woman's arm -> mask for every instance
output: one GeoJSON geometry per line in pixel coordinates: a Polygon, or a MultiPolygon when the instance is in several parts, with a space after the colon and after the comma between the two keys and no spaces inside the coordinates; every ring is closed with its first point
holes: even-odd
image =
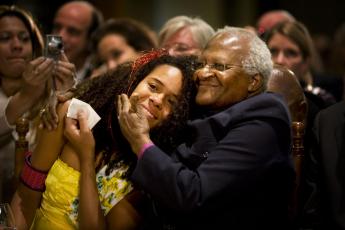
{"type": "Polygon", "coordinates": [[[81,111],[78,114],[78,121],[74,120],[70,118],[66,118],[66,122],[65,135],[79,155],[81,176],[80,178],[79,223],[80,229],[106,229],[121,229],[119,230],[135,229],[138,227],[142,217],[138,214],[135,203],[136,204],[140,202],[140,192],[133,192],[127,195],[113,207],[107,215],[105,220],[101,209],[96,182],[96,179],[94,153],[95,142],[91,131],[87,125],[87,118],[85,113],[81,111]],[[79,127],[78,129],[77,122],[79,122],[79,127]]]}
{"type": "MultiPolygon", "coordinates": [[[[85,162],[81,162],[80,168],[81,172],[80,180],[79,209],[78,216],[79,214],[79,225],[80,229],[105,229],[105,220],[101,209],[96,182],[95,163],[90,161],[89,162],[83,161],[85,162]]],[[[94,159],[91,160],[94,161],[94,159]]]]}
{"type": "Polygon", "coordinates": [[[46,86],[46,82],[51,76],[52,71],[54,67],[53,61],[51,59],[47,59],[43,57],[39,57],[29,63],[23,73],[22,82],[22,86],[20,90],[15,94],[13,96],[10,100],[5,111],[5,113],[7,120],[10,125],[14,125],[17,119],[32,108],[33,108],[45,93],[46,86]]]}
{"type": "Polygon", "coordinates": [[[66,117],[65,135],[78,154],[80,162],[80,170],[81,174],[80,178],[79,209],[78,216],[79,214],[79,225],[80,229],[105,229],[105,219],[102,212],[98,195],[98,191],[96,183],[95,162],[95,141],[92,133],[87,124],[87,116],[85,112],[79,110],[77,120],[66,117]]]}
{"type": "Polygon", "coordinates": [[[41,115],[41,121],[40,128],[45,128],[51,130],[56,128],[59,120],[56,109],[56,105],[59,101],[61,103],[65,102],[73,97],[73,95],[67,99],[63,100],[58,100],[58,95],[62,94],[64,95],[68,90],[72,89],[75,84],[76,70],[74,64],[69,62],[67,56],[62,52],[60,56],[60,61],[56,62],[53,74],[53,79],[54,81],[53,86],[53,90],[55,90],[54,94],[50,98],[50,99],[46,105],[44,111],[41,115]]]}
{"type": "Polygon", "coordinates": [[[128,194],[112,208],[106,217],[107,229],[130,230],[138,229],[138,228],[142,222],[142,217],[140,214],[140,207],[138,207],[142,205],[142,195],[138,190],[134,190],[128,194]]]}
{"type": "MultiPolygon", "coordinates": [[[[60,122],[57,129],[53,130],[54,131],[43,130],[39,138],[37,146],[32,155],[31,159],[31,163],[32,167],[38,170],[43,171],[48,171],[51,167],[61,152],[65,142],[63,135],[63,130],[64,122],[60,122]]],[[[40,206],[42,192],[33,190],[21,183],[20,183],[15,193],[11,203],[18,229],[28,229],[31,224],[35,214],[35,210],[40,206]]],[[[62,119],[66,113],[69,103],[68,101],[64,104],[58,106],[58,113],[60,118],[62,119]]]]}

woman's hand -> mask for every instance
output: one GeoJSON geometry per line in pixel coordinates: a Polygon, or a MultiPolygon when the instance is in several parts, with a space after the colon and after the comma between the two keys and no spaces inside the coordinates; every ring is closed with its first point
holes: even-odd
{"type": "Polygon", "coordinates": [[[54,69],[54,73],[56,90],[62,92],[64,92],[73,87],[75,83],[76,79],[76,69],[74,64],[69,62],[69,61],[64,52],[62,52],[61,55],[61,60],[57,61],[54,69]]]}
{"type": "Polygon", "coordinates": [[[54,96],[46,106],[46,107],[41,110],[40,115],[41,118],[39,127],[42,129],[45,128],[49,130],[52,130],[56,128],[58,124],[59,120],[56,111],[56,105],[59,103],[63,103],[73,98],[75,94],[76,88],[71,88],[67,90],[69,91],[63,92],[57,92],[56,95],[56,99],[54,96]]]}
{"type": "Polygon", "coordinates": [[[57,114],[56,109],[58,102],[64,102],[72,98],[71,97],[61,101],[59,99],[59,95],[68,95],[69,90],[72,89],[75,83],[75,78],[76,74],[75,65],[69,62],[65,54],[63,52],[61,55],[61,60],[55,63],[53,74],[54,78],[53,79],[54,82],[52,87],[57,89],[52,89],[54,93],[51,93],[50,97],[45,107],[41,109],[40,114],[41,121],[39,127],[49,129],[47,130],[52,130],[56,128],[59,122],[57,114]]]}
{"type": "Polygon", "coordinates": [[[77,120],[71,118],[65,117],[65,129],[64,134],[65,136],[71,144],[78,154],[81,163],[86,162],[94,162],[95,141],[91,130],[88,126],[87,121],[87,113],[83,110],[78,111],[77,120]]]}
{"type": "Polygon", "coordinates": [[[46,83],[49,78],[52,78],[52,73],[54,66],[53,60],[43,57],[39,57],[29,62],[26,67],[23,73],[23,77],[22,86],[20,92],[24,95],[28,97],[33,99],[33,105],[37,99],[44,95],[46,87],[46,83]]]}
{"type": "Polygon", "coordinates": [[[130,99],[128,99],[128,95],[122,94],[118,96],[118,109],[117,107],[119,123],[122,133],[127,140],[130,144],[133,151],[137,154],[141,151],[140,150],[144,144],[152,142],[149,135],[150,128],[146,117],[142,107],[138,102],[139,98],[138,95],[132,95],[130,99]]]}
{"type": "Polygon", "coordinates": [[[42,101],[46,98],[47,94],[47,80],[52,77],[52,72],[54,67],[53,60],[42,57],[39,57],[27,63],[26,67],[22,74],[21,88],[13,96],[8,105],[6,109],[6,116],[9,124],[15,124],[16,120],[25,113],[31,111],[34,117],[37,113],[42,101]]]}

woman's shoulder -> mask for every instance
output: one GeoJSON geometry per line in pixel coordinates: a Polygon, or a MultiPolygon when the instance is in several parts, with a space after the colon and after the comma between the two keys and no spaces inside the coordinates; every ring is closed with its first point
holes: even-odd
{"type": "Polygon", "coordinates": [[[57,107],[57,111],[63,111],[67,112],[69,106],[71,102],[71,98],[70,100],[68,100],[64,102],[58,104],[57,107]]]}
{"type": "Polygon", "coordinates": [[[67,113],[69,106],[71,102],[71,100],[67,100],[67,101],[60,103],[57,104],[56,111],[59,118],[60,119],[62,119],[67,113]]]}

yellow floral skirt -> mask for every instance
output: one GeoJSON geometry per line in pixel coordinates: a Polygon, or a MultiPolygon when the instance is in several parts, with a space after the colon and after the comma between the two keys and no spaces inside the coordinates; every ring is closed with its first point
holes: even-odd
{"type": "MultiPolygon", "coordinates": [[[[36,212],[34,220],[31,227],[31,230],[41,230],[49,229],[53,230],[58,229],[78,229],[79,184],[80,172],[72,168],[61,160],[57,159],[50,170],[45,182],[46,188],[42,198],[41,207],[36,212]]],[[[96,175],[96,179],[101,207],[105,217],[113,206],[117,203],[128,193],[133,190],[131,183],[121,177],[126,172],[127,168],[123,167],[114,169],[109,175],[105,174],[106,165],[96,175]]]]}

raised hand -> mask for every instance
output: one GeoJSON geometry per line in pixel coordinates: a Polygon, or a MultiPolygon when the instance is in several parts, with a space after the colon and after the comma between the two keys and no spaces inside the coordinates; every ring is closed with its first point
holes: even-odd
{"type": "Polygon", "coordinates": [[[87,112],[80,110],[78,113],[77,120],[71,118],[65,117],[65,127],[64,134],[75,150],[78,153],[80,162],[94,162],[95,141],[92,132],[88,126],[87,121],[87,112]]]}
{"type": "Polygon", "coordinates": [[[38,98],[42,96],[45,92],[46,87],[46,83],[49,78],[52,78],[52,73],[54,66],[53,60],[52,59],[48,59],[44,57],[39,57],[29,62],[23,73],[23,77],[22,86],[20,91],[22,94],[32,98],[34,104],[38,98]]]}
{"type": "Polygon", "coordinates": [[[73,87],[75,83],[76,79],[76,69],[74,64],[69,62],[69,61],[67,57],[63,51],[61,54],[61,60],[57,61],[55,66],[54,73],[55,82],[56,90],[59,91],[63,92],[73,87]]]}
{"type": "Polygon", "coordinates": [[[138,154],[142,146],[147,143],[151,142],[149,134],[150,128],[142,106],[138,103],[139,97],[136,95],[132,95],[130,100],[126,94],[122,94],[118,96],[118,107],[117,109],[119,122],[122,133],[127,140],[130,144],[133,151],[138,154]]]}
{"type": "Polygon", "coordinates": [[[72,98],[74,96],[68,97],[64,100],[60,100],[61,95],[71,95],[68,94],[73,87],[75,83],[75,78],[76,74],[75,65],[69,62],[65,54],[62,51],[61,56],[61,60],[55,63],[53,74],[54,78],[52,78],[52,84],[56,91],[55,91],[51,94],[47,104],[41,111],[40,114],[41,119],[40,124],[40,128],[46,128],[49,130],[55,129],[59,121],[56,109],[58,102],[64,102],[72,98]]]}

